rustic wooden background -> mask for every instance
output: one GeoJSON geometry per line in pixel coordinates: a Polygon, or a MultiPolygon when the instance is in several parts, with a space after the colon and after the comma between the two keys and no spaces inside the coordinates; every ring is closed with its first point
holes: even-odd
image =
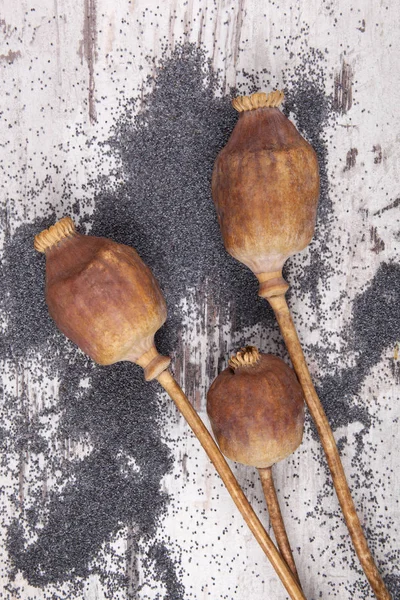
{"type": "MultiPolygon", "coordinates": [[[[2,268],[1,273],[2,374],[1,443],[1,598],[14,599],[236,599],[287,598],[281,584],[235,510],[199,445],[156,384],[143,384],[140,369],[127,364],[105,369],[94,366],[56,332],[43,303],[43,259],[32,250],[33,234],[68,213],[82,230],[133,244],[157,274],[166,296],[171,316],[157,343],[172,355],[175,374],[205,420],[205,392],[232,352],[246,342],[288,359],[270,312],[259,298],[253,276],[227,256],[220,241],[209,188],[212,163],[237,119],[229,101],[233,94],[283,87],[287,95],[285,110],[318,151],[323,185],[316,237],[309,249],[289,261],[286,275],[293,288],[290,300],[309,364],[335,432],[360,516],[377,561],[394,598],[400,598],[399,495],[399,329],[400,271],[397,260],[400,239],[399,156],[400,81],[398,67],[400,4],[389,0],[258,1],[254,0],[117,0],[39,0],[35,2],[2,0],[0,16],[1,115],[0,159],[2,268]]],[[[304,443],[294,456],[275,468],[277,486],[306,598],[370,599],[371,594],[352,551],[313,428],[308,421],[304,443]]],[[[256,471],[235,466],[235,472],[266,527],[270,528],[256,471]]]]}

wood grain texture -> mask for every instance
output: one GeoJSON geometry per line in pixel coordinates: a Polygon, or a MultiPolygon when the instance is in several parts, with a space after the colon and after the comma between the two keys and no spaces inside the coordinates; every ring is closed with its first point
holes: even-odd
{"type": "MultiPolygon", "coordinates": [[[[209,187],[213,162],[236,122],[227,96],[284,86],[289,115],[317,150],[321,166],[322,195],[315,238],[308,250],[289,260],[285,276],[294,290],[290,303],[312,375],[334,430],[360,519],[377,562],[394,598],[400,598],[399,569],[399,356],[399,148],[396,124],[399,119],[400,78],[395,74],[400,8],[394,3],[373,1],[261,2],[254,0],[177,0],[159,3],[55,0],[11,3],[1,0],[0,57],[2,100],[0,135],[2,268],[1,272],[2,352],[1,591],[3,598],[28,599],[67,598],[196,599],[286,598],[285,591],[246,528],[204,453],[173,406],[149,384],[151,394],[131,368],[96,369],[55,333],[40,298],[42,265],[32,249],[34,234],[69,213],[83,231],[112,237],[136,247],[162,284],[170,316],[161,342],[172,355],[173,372],[205,421],[205,392],[232,352],[249,343],[288,359],[277,327],[262,301],[244,292],[252,277],[226,257],[220,238],[209,187]],[[150,422],[151,437],[140,435],[150,422]],[[153,503],[143,492],[153,490],[153,503]]],[[[291,459],[275,467],[274,480],[306,598],[371,600],[372,595],[353,554],[320,447],[309,421],[304,442],[291,459]]],[[[258,473],[236,465],[233,470],[262,521],[269,525],[258,473]]]]}

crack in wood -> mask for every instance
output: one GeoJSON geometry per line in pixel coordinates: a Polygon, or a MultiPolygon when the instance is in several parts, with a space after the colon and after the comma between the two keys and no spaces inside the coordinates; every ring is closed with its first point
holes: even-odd
{"type": "Polygon", "coordinates": [[[371,227],[370,232],[370,238],[372,243],[374,244],[371,249],[374,253],[378,254],[384,250],[385,249],[385,245],[384,241],[380,238],[377,231],[377,227],[371,227]]]}
{"type": "Polygon", "coordinates": [[[97,123],[97,115],[95,103],[95,83],[94,66],[97,59],[97,13],[96,0],[85,0],[84,9],[83,38],[82,45],[83,51],[83,55],[87,63],[88,67],[89,80],[88,85],[88,107],[90,124],[97,123]]]}
{"type": "Polygon", "coordinates": [[[347,152],[346,159],[346,164],[343,170],[348,171],[356,165],[356,160],[358,153],[358,152],[357,148],[352,148],[347,152]]]}
{"type": "Polygon", "coordinates": [[[347,113],[351,108],[353,100],[352,95],[353,71],[350,65],[343,60],[341,71],[335,75],[334,82],[334,94],[333,105],[334,109],[342,114],[347,113]]]}
{"type": "Polygon", "coordinates": [[[400,204],[400,197],[398,197],[391,203],[385,207],[373,213],[373,216],[375,216],[383,214],[385,212],[394,208],[397,208],[400,204]]]}

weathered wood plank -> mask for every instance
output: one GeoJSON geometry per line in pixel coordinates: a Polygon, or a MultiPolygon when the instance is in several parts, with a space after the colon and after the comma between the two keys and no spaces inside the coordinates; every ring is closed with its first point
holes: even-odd
{"type": "MultiPolygon", "coordinates": [[[[184,423],[154,385],[146,386],[134,367],[96,368],[55,332],[42,301],[43,263],[31,248],[32,236],[59,216],[72,214],[82,229],[135,245],[159,278],[167,298],[170,319],[159,342],[172,355],[175,373],[205,421],[205,390],[239,345],[249,342],[287,358],[278,330],[250,274],[227,257],[219,237],[209,186],[213,160],[236,121],[228,99],[233,87],[241,93],[284,85],[289,113],[319,153],[323,185],[317,235],[309,250],[288,261],[287,277],[292,287],[291,304],[310,365],[340,446],[358,510],[375,556],[395,598],[399,597],[398,505],[399,333],[399,158],[397,124],[399,116],[400,78],[395,76],[399,7],[394,3],[323,1],[316,3],[197,0],[166,2],[40,0],[34,7],[26,2],[2,2],[0,55],[2,102],[0,162],[2,177],[2,386],[2,594],[8,598],[194,598],[286,598],[283,588],[237,514],[228,495],[184,423]]],[[[310,425],[300,451],[276,468],[277,485],[306,597],[372,599],[353,554],[319,447],[310,425]]],[[[236,465],[234,470],[262,519],[269,526],[257,473],[236,465]]]]}

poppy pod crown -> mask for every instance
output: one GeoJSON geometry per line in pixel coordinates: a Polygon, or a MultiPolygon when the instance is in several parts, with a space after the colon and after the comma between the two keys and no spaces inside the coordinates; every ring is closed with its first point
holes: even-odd
{"type": "Polygon", "coordinates": [[[247,265],[256,275],[269,274],[280,276],[283,265],[289,256],[305,248],[313,237],[319,193],[319,171],[316,153],[279,108],[284,96],[282,92],[276,91],[269,94],[259,93],[234,99],[232,104],[240,114],[238,121],[226,145],[220,152],[215,163],[212,180],[212,193],[225,246],[228,252],[239,261],[247,265]]]}
{"type": "MultiPolygon", "coordinates": [[[[155,278],[134,249],[109,239],[78,234],[70,217],[65,217],[53,226],[37,235],[34,243],[35,249],[46,254],[46,299],[50,314],[61,331],[99,364],[106,365],[125,360],[136,362],[145,354],[149,359],[153,351],[155,358],[154,334],[166,320],[167,313],[165,301],[155,278]]],[[[164,357],[164,362],[170,360],[164,357]]]]}

